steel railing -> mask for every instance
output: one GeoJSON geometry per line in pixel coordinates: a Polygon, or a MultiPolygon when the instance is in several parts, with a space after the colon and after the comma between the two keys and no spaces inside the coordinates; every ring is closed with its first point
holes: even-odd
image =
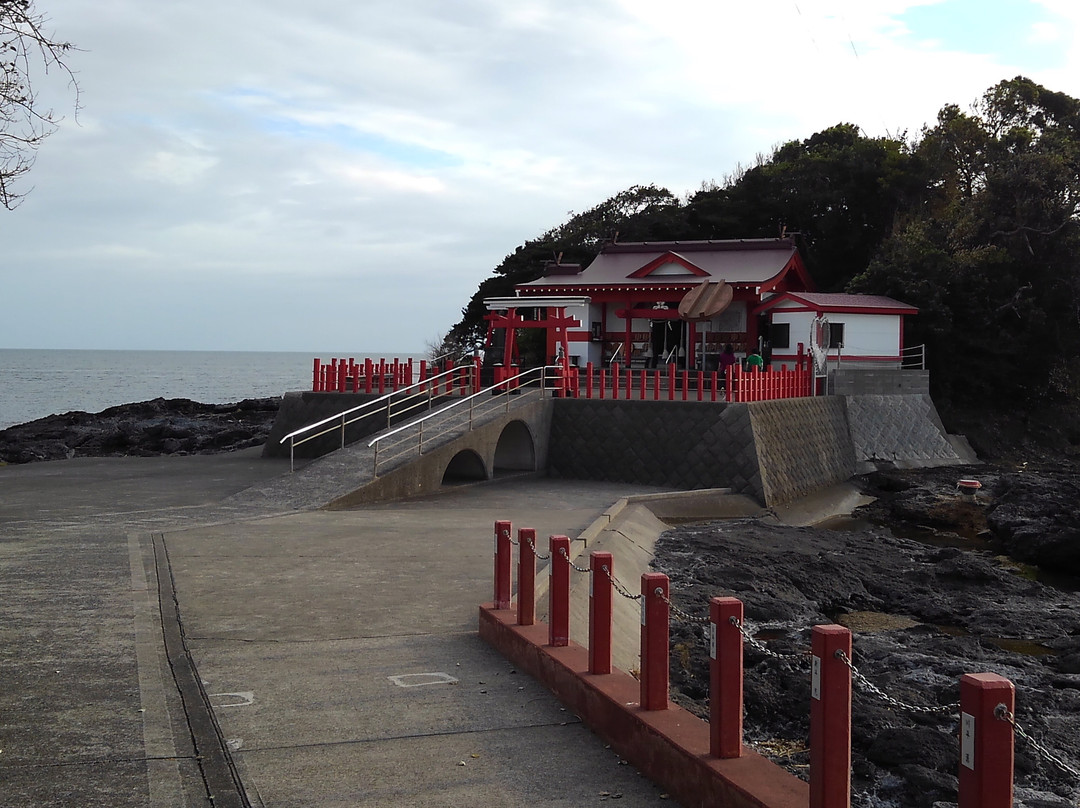
{"type": "Polygon", "coordinates": [[[385,412],[388,429],[393,419],[425,406],[429,410],[435,392],[442,380],[460,372],[462,368],[455,368],[441,373],[328,417],[287,434],[279,441],[279,445],[290,441],[290,471],[294,470],[295,448],[307,442],[339,430],[341,436],[340,449],[346,446],[346,426],[385,412]],[[327,428],[297,440],[299,436],[330,424],[327,428]],[[393,400],[397,396],[402,396],[398,401],[393,400]]]}
{"type": "Polygon", "coordinates": [[[422,455],[426,445],[468,425],[466,431],[471,431],[476,418],[501,409],[509,412],[511,396],[536,389],[542,399],[548,390],[561,390],[565,381],[559,376],[562,366],[554,365],[530,369],[441,408],[372,439],[367,445],[375,448],[373,459],[373,475],[377,478],[380,462],[386,463],[408,454],[422,455]],[[388,451],[393,453],[386,457],[388,451]]]}
{"type": "Polygon", "coordinates": [[[926,370],[926,344],[920,344],[920,345],[902,349],[901,354],[901,369],[926,370]]]}

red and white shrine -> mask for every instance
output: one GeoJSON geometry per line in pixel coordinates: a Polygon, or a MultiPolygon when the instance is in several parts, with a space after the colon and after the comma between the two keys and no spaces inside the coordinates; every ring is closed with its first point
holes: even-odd
{"type": "Polygon", "coordinates": [[[631,367],[663,367],[671,364],[691,370],[712,370],[723,347],[730,344],[739,356],[756,349],[773,362],[795,361],[801,345],[809,349],[815,320],[829,319],[826,348],[844,349],[844,360],[900,363],[903,346],[903,317],[917,312],[916,308],[885,297],[817,293],[792,238],[769,239],[608,243],[588,266],[551,262],[541,278],[515,286],[516,296],[486,299],[489,350],[494,349],[494,361],[505,366],[516,364],[515,328],[545,328],[547,363],[563,360],[571,366],[618,364],[631,367]]]}

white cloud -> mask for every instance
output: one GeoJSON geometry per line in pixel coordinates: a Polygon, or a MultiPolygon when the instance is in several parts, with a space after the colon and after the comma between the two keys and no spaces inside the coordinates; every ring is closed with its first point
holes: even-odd
{"type": "MultiPolygon", "coordinates": [[[[657,183],[683,194],[780,143],[846,120],[873,134],[915,131],[946,103],[966,105],[997,81],[1022,73],[1057,90],[1080,96],[1080,9],[1070,0],[1038,0],[1024,33],[1048,43],[1044,65],[1025,63],[1029,50],[977,53],[933,29],[916,34],[906,16],[921,6],[947,13],[954,4],[909,0],[770,0],[740,4],[676,0],[592,0],[571,4],[545,0],[373,0],[351,5],[334,0],[149,3],[132,0],[41,0],[59,34],[85,49],[71,58],[83,89],[81,127],[69,120],[42,148],[26,204],[4,218],[6,259],[0,277],[13,316],[0,326],[0,346],[317,348],[321,345],[410,350],[451,325],[480,281],[517,245],[633,184],[657,183]],[[74,302],[60,317],[39,312],[58,287],[74,302]],[[175,300],[178,313],[139,314],[157,294],[175,300]],[[404,317],[395,302],[408,290],[411,309],[404,317]],[[364,316],[336,316],[330,304],[364,316]]],[[[51,105],[62,111],[72,98],[62,79],[46,87],[51,105]]]]}

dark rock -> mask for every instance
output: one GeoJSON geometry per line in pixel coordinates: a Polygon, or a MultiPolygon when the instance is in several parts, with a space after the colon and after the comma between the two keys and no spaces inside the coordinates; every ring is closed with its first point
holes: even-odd
{"type": "Polygon", "coordinates": [[[260,445],[266,440],[279,406],[278,398],[251,399],[229,404],[204,404],[186,399],[158,399],[113,407],[96,414],[76,412],[50,416],[0,431],[0,462],[17,463],[85,457],[223,453],[260,445]]]}

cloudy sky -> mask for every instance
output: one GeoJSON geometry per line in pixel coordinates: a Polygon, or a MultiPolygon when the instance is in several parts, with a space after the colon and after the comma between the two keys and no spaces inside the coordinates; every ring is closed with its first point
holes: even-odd
{"type": "Polygon", "coordinates": [[[38,89],[67,120],[44,145],[23,189],[32,191],[16,212],[1,212],[0,348],[295,350],[319,354],[418,351],[453,324],[480,281],[517,245],[631,185],[653,183],[683,195],[784,143],[842,121],[860,125],[868,136],[918,131],[946,102],[968,107],[988,86],[1019,74],[1080,97],[1080,5],[1071,0],[754,0],[349,0],[36,0],[57,36],[82,48],[69,59],[81,86],[82,110],[74,120],[71,94],[55,73],[38,89]]]}

